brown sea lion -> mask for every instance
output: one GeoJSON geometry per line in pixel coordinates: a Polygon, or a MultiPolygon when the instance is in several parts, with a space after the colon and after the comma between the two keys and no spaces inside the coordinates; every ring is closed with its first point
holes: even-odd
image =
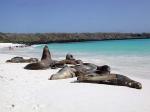
{"type": "Polygon", "coordinates": [[[36,63],[32,63],[25,66],[24,68],[27,69],[33,70],[46,69],[50,67],[50,66],[53,62],[51,58],[51,55],[47,45],[46,44],[43,50],[43,53],[41,59],[41,61],[36,63]]]}
{"type": "Polygon", "coordinates": [[[53,63],[50,64],[51,69],[63,68],[65,65],[64,63],[60,63],[59,61],[53,60],[53,63]]]}
{"type": "Polygon", "coordinates": [[[71,78],[75,77],[75,69],[67,66],[64,67],[55,74],[51,75],[52,76],[48,79],[51,80],[55,80],[62,79],[71,78]]]}
{"type": "Polygon", "coordinates": [[[25,59],[22,57],[15,57],[11,58],[11,59],[6,61],[6,62],[15,63],[33,63],[38,62],[38,59],[36,58],[25,59]]]}
{"type": "Polygon", "coordinates": [[[80,74],[77,78],[78,81],[80,82],[95,83],[105,84],[114,85],[125,86],[138,89],[142,89],[142,84],[127,77],[123,75],[117,74],[100,74],[102,75],[94,73],[84,74],[80,72],[80,74]]]}

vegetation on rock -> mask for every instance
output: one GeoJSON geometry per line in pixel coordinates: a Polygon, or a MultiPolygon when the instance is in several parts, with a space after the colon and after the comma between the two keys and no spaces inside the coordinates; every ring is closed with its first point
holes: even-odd
{"type": "Polygon", "coordinates": [[[32,45],[33,44],[40,44],[51,43],[58,42],[56,43],[69,42],[76,42],[87,41],[104,40],[109,40],[126,39],[135,39],[150,38],[150,33],[4,33],[0,32],[0,42],[6,42],[26,44],[32,45]]]}

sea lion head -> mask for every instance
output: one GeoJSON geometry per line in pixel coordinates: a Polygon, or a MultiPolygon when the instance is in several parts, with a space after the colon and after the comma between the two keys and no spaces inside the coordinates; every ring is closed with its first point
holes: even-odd
{"type": "Polygon", "coordinates": [[[72,54],[67,54],[66,56],[66,60],[75,60],[72,54]]]}
{"type": "Polygon", "coordinates": [[[111,66],[105,65],[101,66],[98,66],[97,68],[97,72],[102,73],[107,73],[105,72],[110,73],[111,70],[110,67],[111,66]]]}

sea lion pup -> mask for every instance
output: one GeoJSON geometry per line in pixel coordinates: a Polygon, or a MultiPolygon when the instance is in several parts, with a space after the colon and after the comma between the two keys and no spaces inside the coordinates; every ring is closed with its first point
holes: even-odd
{"type": "Polygon", "coordinates": [[[51,55],[47,45],[45,45],[45,47],[43,49],[43,53],[41,59],[41,61],[36,63],[32,63],[25,66],[24,68],[27,69],[33,70],[46,69],[50,67],[50,66],[53,62],[51,58],[51,55]]]}
{"type": "Polygon", "coordinates": [[[51,75],[52,76],[48,79],[51,80],[56,80],[61,79],[72,78],[76,76],[75,73],[75,69],[68,66],[65,66],[55,74],[51,75]]]}
{"type": "Polygon", "coordinates": [[[11,59],[6,61],[6,62],[13,63],[31,63],[38,62],[38,59],[36,58],[25,59],[22,57],[15,57],[11,58],[11,59]]]}
{"type": "Polygon", "coordinates": [[[81,82],[94,83],[106,84],[113,85],[125,86],[138,89],[142,89],[142,84],[127,77],[123,75],[117,74],[100,74],[102,75],[94,73],[86,74],[86,75],[81,73],[80,71],[80,74],[77,78],[78,82],[81,82]]]}
{"type": "Polygon", "coordinates": [[[66,60],[75,60],[72,54],[67,54],[66,56],[66,60]]]}

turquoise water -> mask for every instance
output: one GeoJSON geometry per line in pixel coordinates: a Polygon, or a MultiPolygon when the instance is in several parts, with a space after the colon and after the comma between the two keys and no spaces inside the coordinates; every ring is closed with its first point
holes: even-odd
{"type": "MultiPolygon", "coordinates": [[[[78,53],[82,54],[87,53],[106,55],[150,55],[150,39],[135,39],[133,40],[119,40],[103,41],[99,41],[85,42],[67,43],[56,43],[48,44],[49,49],[53,52],[70,53],[78,53]]],[[[43,48],[43,45],[39,46],[36,48],[43,48]]]]}

